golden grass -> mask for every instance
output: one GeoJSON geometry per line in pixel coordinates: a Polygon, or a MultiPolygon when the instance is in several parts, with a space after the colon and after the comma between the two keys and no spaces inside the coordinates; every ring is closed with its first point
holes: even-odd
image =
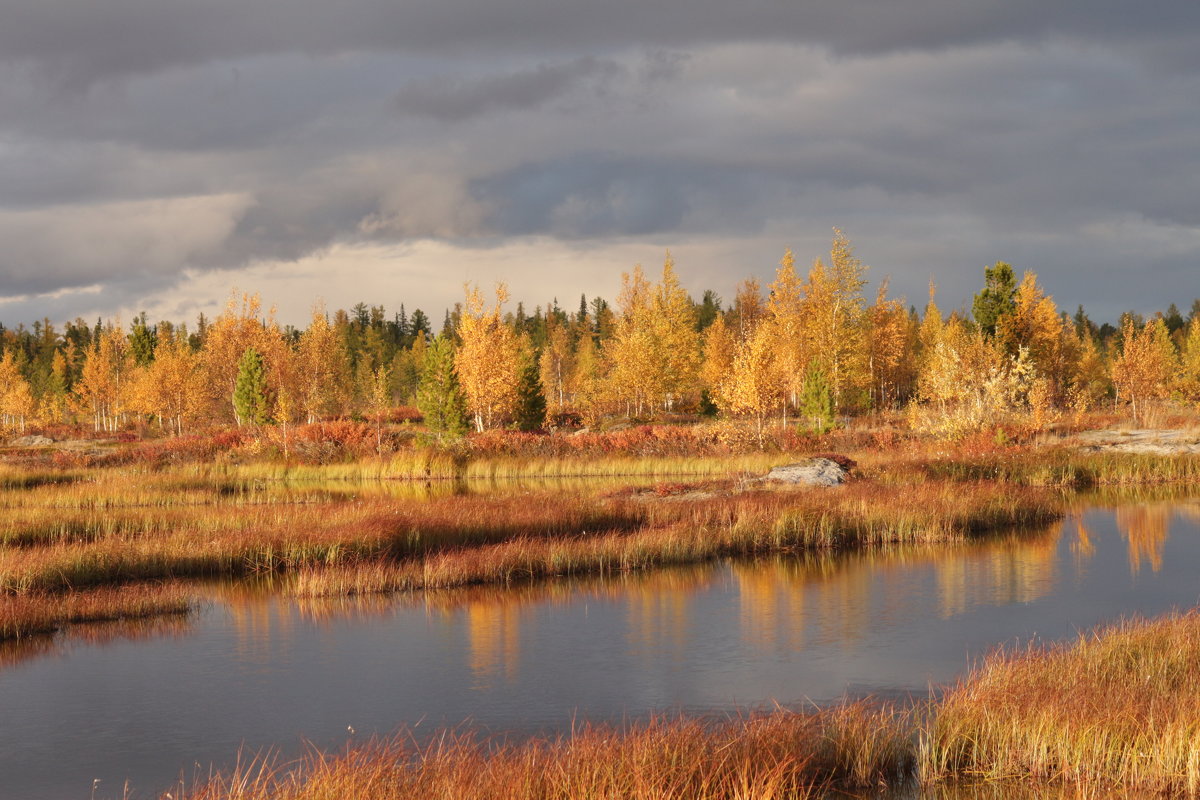
{"type": "Polygon", "coordinates": [[[900,780],[912,770],[911,728],[904,714],[859,703],[812,713],[778,712],[716,722],[682,718],[658,718],[621,728],[587,724],[564,736],[515,742],[481,739],[472,731],[444,732],[421,744],[409,732],[384,740],[374,740],[335,755],[312,750],[297,764],[260,759],[182,791],[190,800],[322,800],[326,798],[358,798],[362,800],[457,799],[486,800],[610,798],[638,798],[642,800],[739,800],[818,797],[826,786],[863,788],[900,780]]]}
{"type": "Polygon", "coordinates": [[[1200,614],[1176,614],[1148,623],[1124,622],[1081,638],[1077,643],[993,654],[941,700],[923,745],[921,763],[926,780],[966,774],[990,779],[1015,778],[1076,781],[1094,784],[1134,786],[1147,791],[1194,795],[1200,792],[1200,614]]]}
{"type": "Polygon", "coordinates": [[[719,721],[690,718],[658,718],[621,728],[586,724],[564,736],[514,741],[481,738],[471,729],[440,732],[419,743],[411,732],[350,747],[339,753],[309,752],[298,763],[259,758],[175,793],[191,800],[312,800],[347,797],[382,800],[435,797],[525,800],[560,798],[810,798],[834,789],[859,793],[921,781],[928,796],[1043,796],[1099,797],[1138,792],[1160,796],[1200,795],[1200,614],[1190,613],[1148,622],[1122,622],[1070,643],[993,655],[955,686],[925,706],[906,710],[860,702],[808,713],[780,710],[719,721]]]}
{"type": "Polygon", "coordinates": [[[60,594],[43,593],[0,596],[0,641],[24,638],[52,633],[69,624],[117,621],[186,613],[191,609],[193,602],[183,588],[177,584],[161,585],[139,585],[60,594]]]}
{"type": "Polygon", "coordinates": [[[670,502],[644,503],[645,525],[629,531],[605,531],[567,536],[522,537],[486,545],[429,552],[419,559],[366,559],[349,563],[302,566],[288,591],[303,597],[435,589],[490,583],[510,583],[550,577],[616,573],[698,562],[724,556],[871,546],[884,544],[958,541],[982,532],[1007,527],[1042,524],[1058,517],[1058,506],[1016,493],[978,485],[972,492],[932,485],[902,491],[869,486],[847,487],[845,492],[759,492],[685,503],[670,502]]]}
{"type": "Polygon", "coordinates": [[[389,497],[386,493],[274,484],[264,487],[248,482],[223,482],[211,487],[170,474],[154,476],[106,473],[93,482],[22,490],[0,520],[0,593],[50,592],[168,578],[231,576],[329,566],[388,565],[390,585],[445,585],[586,572],[644,568],[738,554],[794,549],[848,547],[896,541],[946,541],[1000,527],[1040,523],[1057,516],[1057,499],[1035,491],[931,481],[916,487],[883,486],[864,480],[833,491],[733,491],[732,484],[709,484],[707,493],[663,499],[618,493],[606,496],[583,490],[510,490],[484,496],[454,495],[412,500],[389,497]],[[444,576],[430,580],[397,582],[392,565],[433,557],[427,572],[444,576]],[[464,569],[446,564],[480,563],[492,558],[492,567],[468,566],[464,578],[443,577],[464,569]]]}

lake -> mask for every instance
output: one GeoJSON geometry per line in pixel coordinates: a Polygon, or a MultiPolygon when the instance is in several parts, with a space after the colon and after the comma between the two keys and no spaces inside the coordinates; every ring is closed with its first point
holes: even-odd
{"type": "Polygon", "coordinates": [[[1200,504],[1179,502],[1084,508],[1050,528],[965,545],[888,549],[865,553],[721,562],[644,574],[426,595],[307,601],[284,598],[267,585],[209,584],[203,609],[189,618],[78,629],[52,640],[0,647],[0,798],[50,799],[123,797],[153,797],[180,779],[232,764],[241,748],[297,754],[308,741],[327,748],[410,725],[416,733],[468,723],[511,735],[568,730],[578,720],[622,721],[655,713],[724,714],[779,705],[797,708],[834,702],[846,695],[922,699],[933,686],[953,681],[991,647],[1063,638],[1126,614],[1154,615],[1200,602],[1200,504]]]}

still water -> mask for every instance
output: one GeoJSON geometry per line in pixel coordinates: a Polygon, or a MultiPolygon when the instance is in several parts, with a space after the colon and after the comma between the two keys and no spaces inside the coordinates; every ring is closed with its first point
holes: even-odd
{"type": "Polygon", "coordinates": [[[897,549],[836,557],[724,562],[642,575],[403,598],[298,602],[247,585],[210,587],[210,601],[193,617],[144,625],[92,628],[18,649],[0,647],[0,799],[153,797],[180,779],[233,763],[240,748],[298,753],[308,741],[329,747],[406,725],[421,731],[468,721],[496,732],[557,731],[583,719],[621,721],[654,712],[729,713],[752,708],[828,703],[848,694],[923,697],[931,687],[953,681],[992,646],[1062,638],[1120,616],[1189,608],[1200,602],[1200,504],[1176,502],[1083,510],[1051,528],[973,545],[897,549]]]}

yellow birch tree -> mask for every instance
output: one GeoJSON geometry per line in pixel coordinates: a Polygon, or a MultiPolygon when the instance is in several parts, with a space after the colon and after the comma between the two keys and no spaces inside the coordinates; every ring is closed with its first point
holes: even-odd
{"type": "Polygon", "coordinates": [[[501,308],[509,297],[505,284],[497,284],[495,305],[488,310],[477,286],[465,286],[466,300],[459,322],[458,335],[461,343],[454,360],[459,379],[478,433],[494,426],[512,411],[517,397],[518,379],[519,345],[511,328],[502,321],[501,308]]]}

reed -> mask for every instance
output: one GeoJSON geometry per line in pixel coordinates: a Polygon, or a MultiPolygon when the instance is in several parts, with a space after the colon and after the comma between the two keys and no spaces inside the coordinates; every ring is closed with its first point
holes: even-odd
{"type": "Polygon", "coordinates": [[[473,730],[447,731],[421,742],[410,732],[348,748],[338,755],[311,750],[299,762],[288,763],[269,758],[253,758],[231,772],[183,788],[181,795],[192,800],[310,800],[349,796],[365,800],[402,800],[430,798],[488,800],[608,798],[723,800],[819,797],[827,787],[864,788],[902,780],[912,768],[912,725],[904,714],[859,703],[811,713],[776,712],[720,721],[660,717],[622,727],[584,724],[565,736],[513,742],[501,739],[481,739],[473,730]]]}

